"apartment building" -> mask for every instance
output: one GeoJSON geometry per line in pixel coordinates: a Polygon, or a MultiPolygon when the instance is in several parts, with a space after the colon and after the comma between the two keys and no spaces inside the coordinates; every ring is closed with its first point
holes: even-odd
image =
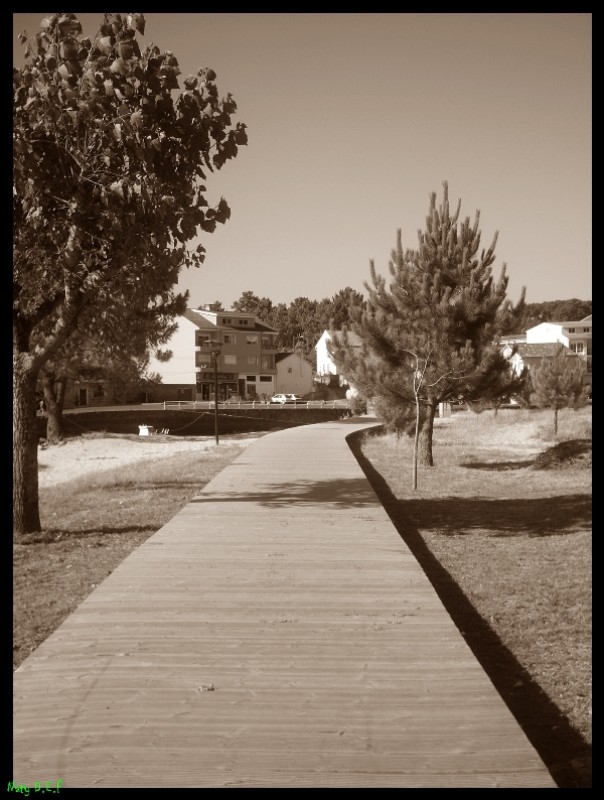
{"type": "Polygon", "coordinates": [[[163,349],[172,351],[172,357],[164,362],[152,357],[148,370],[161,376],[162,385],[153,389],[154,400],[180,399],[193,400],[209,400],[214,398],[214,387],[217,378],[219,400],[227,400],[235,394],[244,399],[252,399],[264,395],[271,396],[276,390],[276,375],[277,331],[251,313],[217,310],[207,306],[195,309],[187,309],[178,320],[178,329],[163,349]]]}

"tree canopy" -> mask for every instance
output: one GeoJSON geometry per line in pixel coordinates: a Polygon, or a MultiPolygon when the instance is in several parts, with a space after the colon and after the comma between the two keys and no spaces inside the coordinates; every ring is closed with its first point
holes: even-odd
{"type": "Polygon", "coordinates": [[[532,368],[530,372],[530,402],[541,408],[551,408],[554,413],[554,435],[558,430],[558,410],[568,407],[577,408],[585,405],[587,397],[587,388],[584,384],[585,366],[581,359],[575,355],[569,354],[566,348],[561,343],[557,348],[554,357],[544,358],[539,366],[532,368]]]}
{"type": "Polygon", "coordinates": [[[38,34],[21,37],[26,47],[24,67],[13,70],[13,264],[14,512],[16,528],[22,532],[39,529],[35,419],[35,383],[40,370],[76,330],[79,318],[97,307],[152,308],[161,313],[179,304],[175,288],[181,268],[201,266],[205,252],[204,245],[191,246],[192,239],[228,220],[230,210],[224,197],[212,208],[205,199],[208,174],[221,169],[247,142],[246,125],[232,122],[237,107],[231,93],[220,99],[214,70],[205,67],[179,84],[180,70],[176,56],[152,43],[142,49],[138,41],[146,30],[143,14],[105,14],[95,37],[85,38],[76,14],[54,14],[43,19],[38,34]]]}
{"type": "Polygon", "coordinates": [[[439,403],[462,394],[469,399],[477,398],[497,387],[498,392],[513,380],[506,361],[495,343],[505,325],[511,325],[523,302],[523,295],[516,309],[506,297],[508,280],[504,264],[497,282],[492,276],[497,232],[488,248],[481,248],[478,211],[473,222],[468,218],[460,219],[461,200],[453,213],[449,205],[448,186],[445,181],[442,202],[437,204],[436,193],[431,194],[425,230],[419,232],[417,249],[403,249],[400,230],[389,264],[390,284],[377,272],[374,262],[370,263],[371,283],[365,283],[368,294],[366,309],[354,311],[351,330],[360,337],[364,348],[350,348],[345,336],[334,344],[352,383],[363,388],[370,396],[386,398],[381,406],[406,421],[410,416],[399,409],[402,404],[421,405],[420,457],[423,464],[433,465],[432,446],[433,421],[439,403]]]}

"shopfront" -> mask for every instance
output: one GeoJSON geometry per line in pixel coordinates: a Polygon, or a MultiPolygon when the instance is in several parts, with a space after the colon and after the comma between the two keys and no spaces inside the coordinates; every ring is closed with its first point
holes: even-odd
{"type": "MultiPolygon", "coordinates": [[[[230,373],[218,372],[217,376],[218,390],[218,398],[219,402],[224,402],[232,396],[238,394],[239,389],[238,382],[238,374],[230,373]]],[[[196,399],[204,401],[209,401],[214,399],[215,387],[215,376],[213,371],[209,370],[200,372],[196,384],[196,399]]]]}

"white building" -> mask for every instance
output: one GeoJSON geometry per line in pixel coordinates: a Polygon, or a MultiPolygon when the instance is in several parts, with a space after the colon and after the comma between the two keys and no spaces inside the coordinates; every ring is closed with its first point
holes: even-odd
{"type": "Polygon", "coordinates": [[[276,379],[276,393],[293,393],[298,394],[303,397],[311,392],[313,387],[313,372],[312,365],[309,363],[297,353],[277,353],[275,359],[277,372],[276,379]]]}
{"type": "MultiPolygon", "coordinates": [[[[341,336],[343,331],[335,331],[325,330],[315,346],[316,356],[316,374],[318,379],[322,379],[329,376],[341,376],[341,386],[346,382],[341,375],[339,366],[329,351],[329,345],[335,336],[341,336]]],[[[361,347],[362,343],[360,338],[356,333],[348,332],[348,342],[353,347],[361,347]]]]}
{"type": "Polygon", "coordinates": [[[176,331],[162,349],[171,351],[172,357],[165,362],[152,356],[148,368],[148,372],[160,374],[162,385],[153,389],[154,400],[175,399],[208,400],[213,398],[215,382],[218,382],[218,400],[224,400],[234,395],[246,399],[273,394],[276,390],[277,371],[275,362],[278,332],[251,313],[216,310],[206,307],[197,309],[188,309],[178,318],[176,331]]]}

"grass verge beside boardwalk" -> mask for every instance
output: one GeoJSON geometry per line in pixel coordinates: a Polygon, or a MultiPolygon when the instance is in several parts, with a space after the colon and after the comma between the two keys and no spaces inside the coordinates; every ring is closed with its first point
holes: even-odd
{"type": "Polygon", "coordinates": [[[353,446],[359,460],[399,532],[421,564],[460,630],[561,787],[591,789],[591,410],[562,412],[558,437],[553,437],[550,412],[522,411],[476,414],[467,411],[441,422],[435,431],[434,468],[420,468],[418,490],[412,490],[412,440],[387,434],[367,435],[353,446]]]}
{"type": "MultiPolygon", "coordinates": [[[[499,411],[498,415],[462,412],[440,422],[435,432],[435,467],[420,468],[418,491],[411,488],[411,440],[381,435],[367,437],[354,445],[355,452],[396,527],[431,580],[452,617],[561,788],[591,788],[591,409],[561,414],[558,439],[553,438],[551,412],[499,411]]],[[[39,492],[44,533],[20,538],[14,543],[14,665],[15,669],[127,555],[158,530],[241,451],[233,446],[146,461],[134,470],[129,466],[84,477],[39,492]]]]}

